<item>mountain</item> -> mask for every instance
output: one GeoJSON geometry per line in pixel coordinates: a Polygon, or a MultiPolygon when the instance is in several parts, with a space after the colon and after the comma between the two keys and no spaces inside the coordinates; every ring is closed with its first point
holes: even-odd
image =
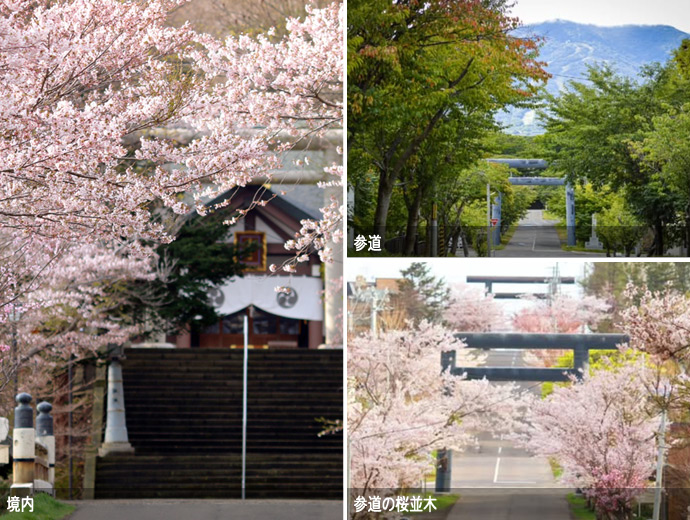
{"type": "MultiPolygon", "coordinates": [[[[588,66],[598,63],[608,63],[619,73],[632,78],[637,77],[643,65],[655,62],[664,63],[689,35],[670,26],[660,25],[629,25],[609,27],[581,24],[560,19],[522,27],[514,32],[515,36],[524,37],[541,36],[544,40],[539,59],[547,63],[546,70],[553,75],[547,86],[547,90],[555,95],[566,86],[569,81],[585,79],[588,66]]],[[[514,109],[498,115],[498,120],[507,127],[507,133],[523,135],[533,135],[543,132],[535,120],[534,110],[514,109]]]]}

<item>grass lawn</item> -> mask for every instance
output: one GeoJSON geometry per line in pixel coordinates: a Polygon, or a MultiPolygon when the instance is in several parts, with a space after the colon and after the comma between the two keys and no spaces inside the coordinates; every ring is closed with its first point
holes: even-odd
{"type": "Polygon", "coordinates": [[[567,494],[567,500],[569,504],[570,510],[573,517],[578,520],[596,520],[596,516],[594,512],[588,508],[586,499],[573,493],[567,494]]]}
{"type": "Polygon", "coordinates": [[[65,517],[74,511],[75,507],[58,501],[44,493],[39,493],[34,496],[34,506],[33,513],[29,512],[28,507],[24,512],[18,513],[15,512],[3,514],[3,519],[12,520],[59,520],[65,517]]]}
{"type": "MultiPolygon", "coordinates": [[[[589,249],[578,245],[574,246],[570,246],[566,245],[568,237],[567,236],[567,227],[562,221],[555,225],[555,228],[561,242],[561,248],[563,251],[576,252],[584,252],[605,253],[605,250],[595,249],[589,249]]],[[[544,216],[545,220],[548,217],[544,216]]]]}

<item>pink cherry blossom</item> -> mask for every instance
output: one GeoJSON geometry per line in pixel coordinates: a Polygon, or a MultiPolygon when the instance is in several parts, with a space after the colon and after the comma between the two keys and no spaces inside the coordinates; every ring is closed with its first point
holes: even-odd
{"type": "Polygon", "coordinates": [[[478,287],[467,284],[456,284],[451,287],[450,303],[444,313],[444,320],[453,328],[458,331],[486,332],[504,330],[506,326],[506,318],[500,304],[494,300],[493,295],[478,287]]]}
{"type": "Polygon", "coordinates": [[[646,363],[641,361],[610,370],[601,370],[591,375],[586,374],[582,382],[573,381],[572,385],[555,387],[553,393],[543,400],[536,399],[528,409],[523,444],[539,455],[554,457],[563,468],[562,482],[582,489],[593,502],[600,518],[629,519],[634,499],[644,491],[654,470],[656,457],[656,433],[659,427],[659,414],[649,397],[648,384],[653,375],[646,363]]]}
{"type": "Polygon", "coordinates": [[[452,332],[423,320],[416,330],[390,331],[380,334],[378,338],[363,336],[351,338],[348,343],[348,430],[351,459],[351,486],[365,493],[369,489],[397,489],[417,485],[424,476],[432,471],[434,462],[432,451],[441,448],[461,450],[474,442],[475,434],[480,431],[506,432],[514,425],[520,402],[512,385],[492,385],[486,380],[472,381],[441,371],[441,352],[457,349],[458,365],[475,366],[482,359],[464,350],[464,344],[453,337],[452,332]]]}

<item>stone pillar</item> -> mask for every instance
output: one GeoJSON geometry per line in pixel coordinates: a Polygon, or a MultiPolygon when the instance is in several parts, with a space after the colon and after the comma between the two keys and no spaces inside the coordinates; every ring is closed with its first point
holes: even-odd
{"type": "Polygon", "coordinates": [[[566,214],[567,236],[567,246],[576,246],[575,223],[575,199],[574,188],[569,182],[566,186],[566,214]]]}
{"type": "Polygon", "coordinates": [[[38,412],[36,423],[36,431],[37,439],[45,444],[48,449],[49,475],[49,483],[54,486],[55,476],[55,440],[53,424],[53,417],[49,414],[52,410],[52,405],[45,401],[38,404],[37,408],[38,412]]]}
{"type": "Polygon", "coordinates": [[[122,373],[122,369],[119,360],[113,359],[108,368],[107,408],[106,429],[104,442],[99,450],[99,456],[103,457],[113,454],[134,454],[134,449],[128,441],[128,434],[126,426],[126,421],[124,397],[122,373]]]}
{"type": "Polygon", "coordinates": [[[589,350],[581,346],[574,348],[574,368],[577,372],[578,379],[582,379],[585,374],[589,368],[589,350]]]}
{"type": "Polygon", "coordinates": [[[437,451],[436,477],[435,488],[435,493],[449,493],[451,489],[451,479],[452,457],[452,451],[444,449],[437,451]]]}
{"type": "Polygon", "coordinates": [[[597,219],[596,214],[592,214],[592,228],[591,235],[589,241],[584,245],[588,249],[603,249],[603,245],[599,239],[596,232],[597,224],[597,219]]]}
{"type": "Polygon", "coordinates": [[[493,238],[493,245],[501,245],[501,230],[502,208],[502,195],[499,191],[496,196],[493,204],[492,205],[492,219],[497,219],[498,221],[496,225],[492,228],[493,238]]]}
{"type": "Polygon", "coordinates": [[[10,496],[29,496],[33,494],[34,469],[35,457],[35,433],[33,419],[33,410],[30,405],[32,398],[28,393],[19,393],[16,397],[18,405],[15,409],[15,413],[13,437],[13,483],[11,487],[10,496]]]}
{"type": "MultiPolygon", "coordinates": [[[[333,248],[332,262],[327,262],[323,265],[325,274],[324,279],[324,320],[323,324],[325,331],[325,344],[331,347],[342,347],[343,343],[343,332],[342,328],[343,312],[343,242],[338,243],[329,242],[328,246],[333,248]]],[[[342,193],[342,187],[326,188],[326,200],[330,201],[330,196],[335,190],[338,195],[342,193]]],[[[381,237],[382,241],[385,241],[385,237],[381,237]]]]}

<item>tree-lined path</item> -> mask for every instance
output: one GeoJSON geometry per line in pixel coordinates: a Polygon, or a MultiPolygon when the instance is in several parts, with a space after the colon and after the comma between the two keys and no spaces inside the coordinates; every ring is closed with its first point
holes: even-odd
{"type": "Polygon", "coordinates": [[[577,252],[565,251],[561,248],[561,242],[555,227],[557,221],[545,219],[543,215],[543,210],[528,210],[527,215],[519,222],[516,230],[510,241],[504,249],[495,252],[495,257],[604,257],[604,253],[577,252]]]}
{"type": "MultiPolygon", "coordinates": [[[[569,490],[556,482],[547,459],[530,453],[509,440],[494,439],[489,433],[479,435],[477,447],[453,455],[453,468],[452,489],[462,497],[449,513],[447,520],[478,518],[489,520],[532,520],[536,518],[547,518],[551,520],[568,520],[570,516],[565,496],[569,490]]],[[[521,351],[492,350],[483,365],[497,367],[518,367],[525,366],[521,351]]],[[[540,387],[532,383],[520,383],[524,391],[538,391],[540,387]]]]}
{"type": "MultiPolygon", "coordinates": [[[[474,283],[520,283],[520,277],[473,276],[456,272],[456,266],[445,266],[444,273],[466,280],[447,289],[417,263],[403,274],[415,272],[417,302],[408,293],[391,298],[389,310],[379,312],[375,334],[351,334],[348,339],[348,384],[353,390],[348,407],[351,488],[360,496],[398,496],[422,482],[437,493],[457,494],[460,500],[444,512],[444,519],[530,520],[536,518],[567,520],[579,509],[588,509],[600,519],[631,520],[638,503],[647,503],[656,467],[664,468],[658,452],[667,453],[666,491],[670,510],[686,512],[687,501],[668,492],[685,486],[688,470],[685,444],[672,444],[672,439],[687,440],[687,433],[664,428],[687,411],[688,381],[674,374],[687,373],[690,311],[685,263],[667,265],[631,263],[614,271],[611,263],[596,263],[567,270],[582,275],[581,287],[561,292],[560,268],[553,269],[553,278],[529,276],[538,266],[519,271],[523,283],[549,283],[549,290],[511,302],[522,293],[489,293],[474,283]],[[573,504],[569,495],[577,488],[584,490],[585,499],[573,504]]],[[[361,509],[352,513],[351,520],[370,520],[377,516],[361,509]]],[[[664,498],[654,501],[658,512],[664,498]]]]}

